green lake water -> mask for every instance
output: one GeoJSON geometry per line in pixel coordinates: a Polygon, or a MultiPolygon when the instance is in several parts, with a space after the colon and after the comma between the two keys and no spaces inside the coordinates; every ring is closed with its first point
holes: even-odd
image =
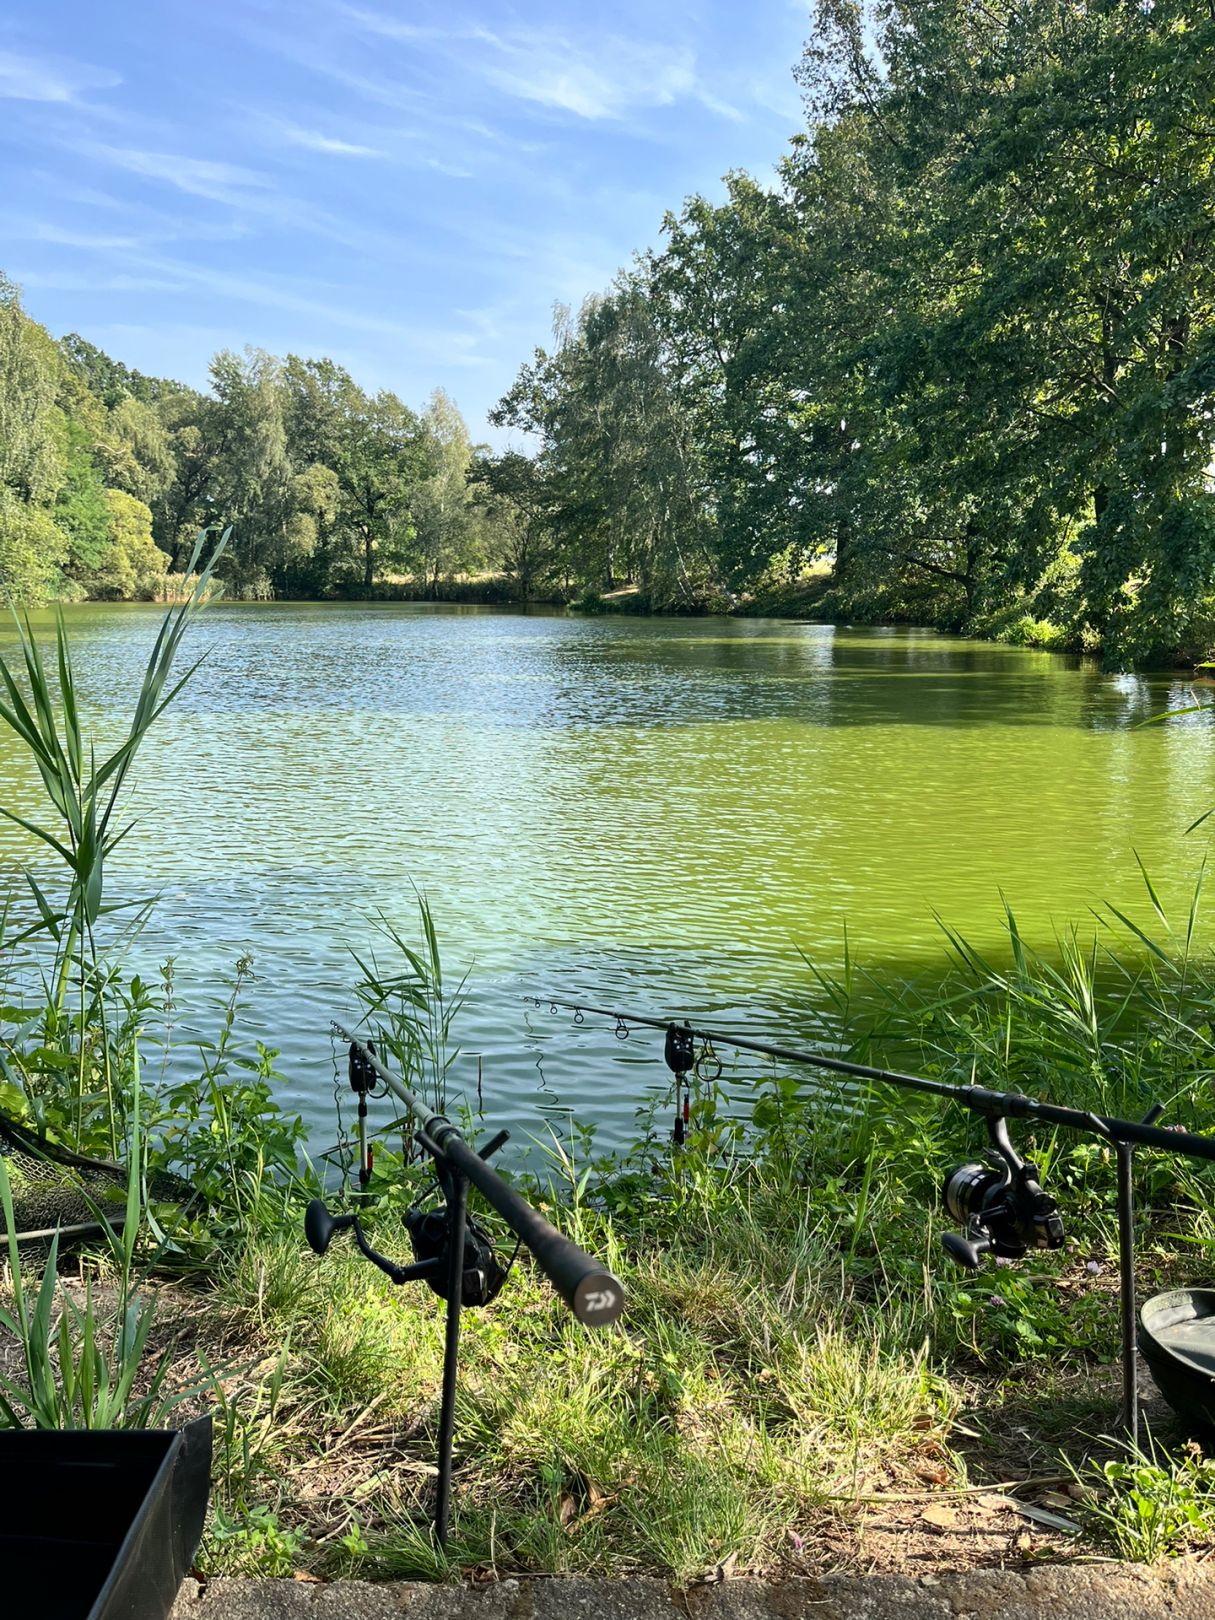
{"type": "MultiPolygon", "coordinates": [[[[375,909],[413,931],[412,883],[429,892],[449,966],[473,969],[457,1082],[472,1083],[481,1052],[487,1115],[527,1133],[558,1100],[619,1135],[647,1087],[663,1080],[660,1039],[613,1040],[610,1025],[579,1027],[523,1004],[525,995],[577,997],[658,1013],[717,1015],[786,1037],[804,1027],[814,991],[799,948],[831,971],[839,964],[846,925],[852,952],[871,967],[929,973],[945,956],[935,912],[981,946],[999,945],[1002,891],[1035,943],[1108,901],[1155,928],[1132,852],[1138,850],[1166,904],[1182,919],[1207,833],[1181,834],[1215,799],[1215,728],[1201,718],[1139,728],[1142,719],[1192,698],[1190,686],[1168,678],[1109,676],[1078,660],[899,629],[858,629],[764,621],[592,618],[447,606],[234,605],[210,609],[192,636],[207,660],[140,756],[131,805],[140,822],[109,877],[113,892],[162,896],[136,954],[145,973],[174,954],[184,1025],[215,1031],[223,976],[244,951],[255,959],[246,1027],[281,1050],[291,1101],[331,1140],[333,1064],[328,1019],[352,1012],[350,946],[365,947],[375,909]]],[[[103,730],[124,719],[159,617],[155,608],[89,607],[68,610],[82,685],[103,730]]],[[[0,740],[5,805],[27,812],[38,803],[32,779],[7,737],[0,740]]],[[[0,840],[10,861],[22,846],[11,829],[0,840]]]]}

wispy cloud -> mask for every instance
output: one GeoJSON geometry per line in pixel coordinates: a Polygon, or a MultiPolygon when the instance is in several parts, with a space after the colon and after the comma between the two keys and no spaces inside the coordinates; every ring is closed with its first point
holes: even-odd
{"type": "Polygon", "coordinates": [[[90,91],[109,89],[121,83],[121,77],[112,71],[54,56],[33,56],[0,49],[0,98],[49,103],[75,103],[90,91]]]}
{"type": "Polygon", "coordinates": [[[212,295],[275,311],[297,315],[326,328],[334,327],[400,341],[444,355],[450,364],[477,365],[487,363],[475,352],[477,336],[465,330],[441,330],[371,312],[333,299],[320,298],[305,289],[313,284],[285,276],[256,276],[175,259],[143,256],[139,263],[145,271],[176,278],[179,284],[204,289],[212,295]]]}
{"type": "Polygon", "coordinates": [[[450,40],[454,35],[458,37],[461,31],[448,26],[424,25],[404,21],[399,18],[354,5],[342,5],[337,8],[342,15],[365,29],[382,37],[406,43],[440,42],[450,40]]]}
{"type": "MultiPolygon", "coordinates": [[[[99,163],[230,208],[233,216],[223,222],[191,220],[188,228],[152,232],[160,240],[189,237],[226,240],[247,234],[251,228],[267,226],[299,231],[350,245],[361,229],[349,220],[284,191],[281,178],[237,164],[159,151],[87,141],[61,143],[77,157],[99,163]]],[[[136,219],[163,220],[164,216],[142,207],[142,200],[129,199],[126,208],[136,219]]],[[[375,231],[362,232],[368,245],[374,238],[375,231]]]]}
{"type": "Polygon", "coordinates": [[[510,97],[591,121],[621,120],[640,109],[669,106],[683,99],[694,99],[721,116],[740,122],[744,115],[701,82],[692,46],[608,34],[590,35],[555,27],[493,27],[456,23],[446,27],[420,26],[373,10],[352,6],[342,8],[350,21],[369,34],[423,50],[436,51],[510,97]]]}
{"type": "Polygon", "coordinates": [[[15,228],[10,225],[9,234],[14,237],[92,252],[105,252],[137,249],[142,242],[138,236],[60,227],[47,222],[34,222],[24,233],[19,225],[15,228]]]}
{"type": "Polygon", "coordinates": [[[421,159],[422,166],[451,178],[469,180],[476,178],[475,171],[462,165],[431,157],[421,159]]]}
{"type": "Polygon", "coordinates": [[[352,94],[359,106],[376,105],[386,107],[399,114],[422,114],[430,108],[429,98],[422,92],[401,82],[400,74],[377,74],[374,62],[368,72],[352,65],[350,59],[347,19],[343,18],[343,30],[339,38],[315,29],[288,29],[281,24],[264,20],[255,13],[243,14],[238,25],[242,36],[254,49],[271,53],[282,60],[326,79],[352,94]]]}
{"type": "Polygon", "coordinates": [[[26,289],[34,288],[59,292],[96,294],[101,293],[164,292],[177,293],[184,289],[180,280],[165,277],[123,272],[103,275],[33,269],[23,269],[19,264],[15,271],[15,280],[26,289]]]}
{"type": "Polygon", "coordinates": [[[698,85],[696,94],[699,101],[710,111],[734,123],[747,123],[748,115],[735,105],[710,91],[702,85],[698,85]]]}
{"type": "MultiPolygon", "coordinates": [[[[135,205],[114,203],[106,213],[121,212],[129,223],[124,230],[91,228],[73,218],[71,224],[61,225],[52,220],[17,215],[5,220],[5,234],[11,241],[40,243],[98,254],[135,251],[176,241],[207,242],[232,241],[248,235],[248,224],[239,220],[229,220],[222,223],[180,219],[135,205]]],[[[54,200],[62,207],[77,200],[69,189],[54,192],[54,200]]]]}
{"type": "Polygon", "coordinates": [[[94,142],[81,148],[83,154],[144,177],[166,183],[188,194],[231,205],[246,206],[273,186],[269,177],[239,165],[189,157],[177,154],[111,146],[94,142]]]}
{"type": "Polygon", "coordinates": [[[287,145],[326,155],[357,158],[382,158],[386,154],[379,148],[331,136],[318,131],[287,123],[277,123],[276,129],[279,139],[287,145]]]}
{"type": "Polygon", "coordinates": [[[474,36],[487,47],[483,70],[488,80],[500,89],[520,99],[594,120],[623,118],[636,108],[668,105],[693,93],[696,87],[695,57],[690,50],[663,48],[612,38],[599,40],[591,54],[565,35],[547,30],[517,30],[509,35],[478,30],[474,36]]]}
{"type": "Polygon", "coordinates": [[[425,143],[421,133],[412,129],[390,128],[371,132],[379,144],[373,145],[332,136],[293,124],[281,119],[263,118],[259,121],[266,128],[269,140],[277,144],[332,156],[371,159],[400,163],[408,167],[429,169],[453,178],[470,179],[475,178],[475,171],[467,165],[445,157],[429,155],[422,149],[425,143]]]}

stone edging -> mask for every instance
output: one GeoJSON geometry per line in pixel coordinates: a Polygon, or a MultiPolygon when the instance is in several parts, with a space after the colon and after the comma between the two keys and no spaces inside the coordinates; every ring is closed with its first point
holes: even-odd
{"type": "Polygon", "coordinates": [[[202,1587],[190,1580],[183,1587],[170,1620],[441,1620],[711,1620],[1210,1620],[1215,1614],[1215,1567],[1181,1561],[1154,1569],[1114,1563],[1042,1566],[1022,1571],[982,1571],[916,1579],[901,1576],[845,1577],[768,1582],[744,1578],[716,1585],[676,1589],[654,1579],[612,1581],[577,1578],[510,1580],[474,1587],[403,1583],[338,1582],[327,1585],[278,1580],[218,1579],[202,1587]]]}

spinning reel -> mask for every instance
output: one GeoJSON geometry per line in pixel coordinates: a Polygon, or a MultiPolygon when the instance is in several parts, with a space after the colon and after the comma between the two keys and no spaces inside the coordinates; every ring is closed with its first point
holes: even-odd
{"type": "MultiPolygon", "coordinates": [[[[373,1248],[366,1239],[357,1212],[334,1216],[320,1198],[310,1201],[305,1214],[305,1238],[317,1256],[324,1256],[335,1233],[351,1228],[358,1250],[397,1285],[422,1280],[441,1298],[449,1301],[456,1288],[451,1239],[453,1226],[464,1230],[459,1304],[472,1307],[488,1305],[498,1294],[507,1279],[514,1257],[504,1265],[497,1257],[491,1237],[482,1224],[467,1213],[463,1195],[456,1213],[457,1192],[450,1168],[445,1164],[440,1146],[419,1129],[414,1139],[434,1158],[438,1188],[444,1200],[442,1208],[412,1208],[404,1218],[415,1262],[402,1267],[373,1248]]],[[[349,1081],[358,1098],[359,1198],[366,1201],[373,1167],[372,1149],[367,1138],[367,1098],[377,1096],[376,1045],[352,1042],[349,1049],[349,1081]]],[[[508,1139],[508,1132],[500,1131],[480,1151],[479,1158],[487,1161],[508,1139]]]]}
{"type": "Polygon", "coordinates": [[[948,1256],[969,1270],[979,1269],[983,1255],[989,1251],[1002,1258],[1019,1259],[1032,1249],[1058,1249],[1064,1243],[1064,1230],[1055,1200],[1039,1185],[1037,1167],[1021,1158],[1009,1139],[1007,1120],[1003,1116],[987,1116],[987,1126],[991,1146],[988,1153],[989,1167],[974,1162],[960,1165],[946,1177],[942,1201],[949,1214],[964,1225],[963,1234],[946,1234],[941,1241],[948,1256]]]}
{"type": "MultiPolygon", "coordinates": [[[[450,1212],[445,1208],[426,1211],[414,1208],[405,1215],[405,1223],[415,1258],[412,1265],[401,1266],[374,1249],[367,1241],[357,1214],[333,1215],[321,1199],[310,1201],[305,1216],[305,1235],[310,1247],[319,1256],[325,1254],[335,1233],[350,1228],[360,1252],[398,1285],[417,1280],[424,1281],[441,1298],[447,1299],[450,1270],[450,1212]]],[[[510,1261],[504,1265],[497,1257],[491,1236],[479,1222],[466,1214],[462,1271],[461,1304],[467,1307],[487,1306],[500,1292],[509,1275],[510,1261]]]]}

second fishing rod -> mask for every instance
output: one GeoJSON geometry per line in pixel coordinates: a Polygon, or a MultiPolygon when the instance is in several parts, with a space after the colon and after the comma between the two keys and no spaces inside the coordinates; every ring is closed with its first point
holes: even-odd
{"type": "Polygon", "coordinates": [[[1172,1127],[1158,1127],[1148,1120],[1132,1121],[1059,1105],[1025,1094],[939,1080],[855,1062],[827,1054],[765,1042],[719,1030],[694,1027],[688,1023],[594,1006],[587,1003],[531,997],[531,1005],[614,1019],[618,1029],[638,1026],[673,1032],[675,1044],[685,1035],[690,1042],[702,1041],[712,1048],[724,1047],[929,1094],[956,1102],[982,1116],[1032,1119],[1097,1135],[1111,1143],[1124,1142],[1215,1162],[1215,1139],[1172,1127]]]}
{"type": "Polygon", "coordinates": [[[950,1169],[943,1179],[942,1203],[963,1230],[942,1237],[945,1254],[965,1268],[977,1271],[987,1254],[1004,1261],[1019,1260],[1033,1250],[1061,1249],[1066,1237],[1057,1201],[1043,1188],[1037,1167],[1020,1155],[1010,1135],[1010,1121],[1026,1120],[1095,1136],[1112,1147],[1117,1167],[1117,1209],[1123,1385],[1123,1426],[1134,1443],[1138,1442],[1139,1406],[1137,1370],[1133,1158],[1136,1148],[1152,1148],[1176,1156],[1215,1162],[1215,1138],[1156,1123],[1164,1108],[1156,1102],[1138,1122],[1070,1107],[1025,1094],[938,1080],[710,1028],[563,999],[531,997],[532,1005],[571,1012],[580,1024],[587,1014],[615,1021],[615,1035],[626,1038],[631,1025],[665,1031],[664,1058],[675,1082],[676,1114],[673,1136],[677,1151],[685,1140],[689,1114],[690,1078],[697,1066],[696,1044],[715,1056],[718,1046],[929,1095],[958,1104],[984,1119],[988,1140],[987,1163],[970,1161],[950,1169]]]}

